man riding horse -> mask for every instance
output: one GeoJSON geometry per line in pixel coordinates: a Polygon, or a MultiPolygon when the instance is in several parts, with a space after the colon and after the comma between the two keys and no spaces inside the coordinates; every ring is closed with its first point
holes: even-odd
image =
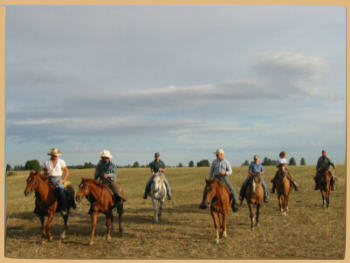
{"type": "Polygon", "coordinates": [[[122,201],[126,201],[126,198],[123,196],[120,185],[116,183],[117,175],[117,169],[115,164],[110,160],[112,156],[109,150],[103,150],[100,154],[101,159],[97,165],[96,167],[94,179],[96,180],[100,180],[102,182],[113,192],[115,201],[116,201],[117,207],[121,207],[122,205],[122,201]]]}
{"type": "Polygon", "coordinates": [[[50,160],[46,161],[45,164],[44,168],[45,174],[48,178],[52,186],[58,191],[58,195],[59,207],[63,216],[67,214],[67,207],[66,196],[64,187],[64,183],[65,183],[69,175],[69,169],[68,169],[64,160],[59,158],[59,157],[62,153],[56,148],[52,148],[48,154],[49,155],[51,156],[50,160]],[[64,176],[62,180],[62,177],[62,176],[64,172],[64,176]]]}
{"type": "Polygon", "coordinates": [[[322,150],[322,155],[323,156],[319,157],[316,167],[316,176],[314,177],[315,183],[315,190],[318,190],[320,186],[320,180],[319,180],[322,174],[320,173],[323,171],[329,171],[329,172],[331,176],[331,182],[330,180],[331,186],[331,190],[334,191],[335,187],[335,178],[331,171],[329,169],[331,165],[335,170],[336,168],[334,164],[330,158],[328,156],[326,151],[324,150],[322,150]]]}
{"type": "MultiPolygon", "coordinates": [[[[235,190],[227,177],[228,176],[232,174],[232,169],[230,163],[225,159],[224,158],[224,151],[223,149],[219,149],[213,153],[217,156],[215,160],[213,160],[210,170],[209,179],[211,179],[214,177],[220,181],[224,181],[226,185],[230,191],[230,199],[232,199],[232,202],[231,207],[233,211],[233,212],[237,212],[238,208],[236,194],[235,190]]],[[[203,207],[206,205],[202,203],[199,207],[203,207]]],[[[204,194],[205,196],[205,191],[204,194]]],[[[203,199],[204,201],[204,196],[203,199]]]]}
{"type": "Polygon", "coordinates": [[[273,185],[272,188],[271,193],[275,193],[276,184],[281,172],[281,167],[285,168],[287,172],[286,175],[290,182],[293,187],[294,187],[295,191],[298,191],[298,187],[296,183],[293,179],[287,168],[287,158],[286,160],[287,153],[284,151],[283,151],[279,154],[279,158],[276,163],[276,166],[278,169],[275,174],[274,178],[271,181],[273,185]]]}
{"type": "Polygon", "coordinates": [[[249,167],[249,174],[248,176],[243,183],[240,190],[240,197],[241,205],[243,202],[247,187],[251,178],[251,176],[257,175],[258,173],[261,178],[261,183],[264,189],[264,202],[267,203],[268,201],[268,189],[266,184],[262,176],[265,173],[264,168],[260,162],[260,158],[258,155],[254,155],[254,162],[251,163],[249,167]]]}
{"type": "MultiPolygon", "coordinates": [[[[152,175],[149,179],[146,185],[143,199],[147,199],[148,193],[150,192],[152,183],[153,182],[154,174],[158,172],[164,173],[165,171],[165,166],[164,162],[160,159],[160,155],[157,151],[154,155],[155,159],[150,163],[150,167],[152,174],[152,175]]],[[[170,200],[172,199],[172,195],[170,186],[168,180],[167,180],[164,175],[164,180],[167,190],[168,199],[170,200]]]]}

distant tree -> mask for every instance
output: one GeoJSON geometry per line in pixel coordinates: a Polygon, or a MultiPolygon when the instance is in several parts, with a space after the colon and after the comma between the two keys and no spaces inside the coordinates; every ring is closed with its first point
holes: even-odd
{"type": "Polygon", "coordinates": [[[40,170],[41,168],[40,164],[38,160],[28,160],[25,164],[25,166],[24,166],[26,170],[40,170]]]}
{"type": "Polygon", "coordinates": [[[270,159],[267,157],[266,156],[263,160],[262,164],[265,166],[267,166],[271,165],[271,159],[270,159]]]}
{"type": "Polygon", "coordinates": [[[6,173],[11,170],[12,170],[12,168],[10,164],[7,164],[6,167],[6,173]]]}
{"type": "Polygon", "coordinates": [[[140,166],[138,162],[136,161],[135,161],[132,166],[134,168],[139,168],[140,166]]]}
{"type": "Polygon", "coordinates": [[[295,165],[296,165],[296,159],[295,161],[294,157],[291,157],[289,161],[289,165],[292,165],[290,166],[295,165]]]}
{"type": "Polygon", "coordinates": [[[177,167],[183,167],[183,164],[181,163],[179,163],[177,167]]]}
{"type": "Polygon", "coordinates": [[[300,161],[300,165],[305,166],[306,164],[306,162],[304,158],[302,157],[300,161]]]}
{"type": "Polygon", "coordinates": [[[244,163],[243,162],[241,166],[249,166],[249,161],[247,160],[245,160],[244,163]]]}
{"type": "Polygon", "coordinates": [[[210,164],[209,160],[202,160],[198,162],[197,163],[197,167],[209,167],[210,165],[210,164]]]}
{"type": "Polygon", "coordinates": [[[190,167],[194,167],[194,161],[191,160],[188,165],[190,167]]]}
{"type": "Polygon", "coordinates": [[[85,162],[83,166],[83,168],[87,169],[88,168],[95,168],[95,165],[93,163],[89,162],[85,162]]]}

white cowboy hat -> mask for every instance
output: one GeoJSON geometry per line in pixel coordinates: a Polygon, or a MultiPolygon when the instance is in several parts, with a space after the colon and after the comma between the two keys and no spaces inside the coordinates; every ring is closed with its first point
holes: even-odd
{"type": "Polygon", "coordinates": [[[60,156],[62,154],[57,148],[53,148],[46,154],[53,156],[60,156]]]}
{"type": "Polygon", "coordinates": [[[217,149],[216,152],[213,153],[217,155],[220,154],[224,154],[224,150],[222,149],[217,149]]]}
{"type": "Polygon", "coordinates": [[[112,158],[112,156],[109,150],[102,150],[104,151],[100,152],[100,155],[101,157],[112,158]]]}

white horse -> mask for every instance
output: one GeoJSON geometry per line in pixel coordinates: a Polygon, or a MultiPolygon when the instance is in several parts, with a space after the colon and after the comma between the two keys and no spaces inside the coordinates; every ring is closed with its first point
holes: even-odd
{"type": "Polygon", "coordinates": [[[164,174],[158,171],[158,172],[154,174],[154,176],[153,181],[151,185],[151,189],[150,193],[154,207],[154,219],[157,224],[161,218],[162,208],[163,203],[167,195],[167,191],[166,186],[164,182],[164,174]]]}

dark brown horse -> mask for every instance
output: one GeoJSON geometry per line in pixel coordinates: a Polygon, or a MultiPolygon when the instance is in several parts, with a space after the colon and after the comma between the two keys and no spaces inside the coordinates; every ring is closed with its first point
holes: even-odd
{"type": "MultiPolygon", "coordinates": [[[[82,180],[79,186],[79,190],[76,195],[76,200],[80,202],[83,197],[87,198],[91,204],[90,212],[91,216],[91,234],[89,244],[90,245],[94,244],[94,239],[97,221],[98,213],[101,212],[106,215],[107,237],[108,240],[111,240],[111,229],[113,221],[113,214],[112,212],[113,208],[117,206],[117,210],[119,215],[119,229],[120,233],[123,233],[122,222],[123,202],[119,203],[122,204],[118,206],[116,201],[111,190],[107,186],[101,182],[91,179],[82,178],[82,180]]],[[[123,190],[121,188],[122,194],[124,194],[123,190]]]]}
{"type": "Polygon", "coordinates": [[[221,237],[227,237],[226,225],[227,226],[229,212],[230,202],[230,193],[224,183],[214,178],[214,179],[205,180],[206,184],[204,191],[203,199],[202,203],[206,205],[207,208],[210,207],[211,214],[213,219],[214,225],[216,232],[216,236],[215,243],[218,244],[221,237]]]}
{"type": "Polygon", "coordinates": [[[260,175],[256,174],[254,175],[250,175],[250,176],[247,188],[245,194],[244,198],[245,197],[247,201],[249,209],[251,222],[251,229],[253,230],[255,226],[258,226],[259,220],[260,211],[260,207],[264,199],[264,190],[261,181],[260,175]],[[255,214],[254,211],[254,207],[255,209],[255,214]]]}
{"type": "Polygon", "coordinates": [[[288,208],[288,204],[291,184],[289,179],[288,178],[288,171],[286,167],[285,166],[281,166],[278,171],[279,175],[278,179],[276,183],[276,187],[278,199],[279,208],[282,214],[282,215],[286,216],[287,214],[288,208]]]}
{"type": "MultiPolygon", "coordinates": [[[[58,205],[58,198],[46,176],[42,175],[40,171],[36,171],[32,170],[29,175],[24,193],[26,197],[35,190],[35,197],[36,195],[35,203],[36,207],[34,212],[39,216],[41,222],[42,234],[42,238],[43,240],[47,234],[48,241],[52,241],[53,237],[50,231],[50,225],[54,218],[56,212],[60,211],[58,205]],[[45,216],[49,216],[47,220],[46,225],[44,224],[45,216]]],[[[74,197],[74,190],[72,186],[66,182],[65,187],[67,203],[67,214],[63,215],[64,223],[64,230],[61,235],[61,239],[64,239],[66,234],[67,228],[67,224],[70,211],[70,207],[76,208],[74,197]]]]}
{"type": "Polygon", "coordinates": [[[323,169],[319,171],[319,188],[321,192],[323,204],[323,206],[324,208],[326,204],[327,209],[329,206],[329,200],[331,189],[331,178],[330,171],[326,169],[323,169]]]}

